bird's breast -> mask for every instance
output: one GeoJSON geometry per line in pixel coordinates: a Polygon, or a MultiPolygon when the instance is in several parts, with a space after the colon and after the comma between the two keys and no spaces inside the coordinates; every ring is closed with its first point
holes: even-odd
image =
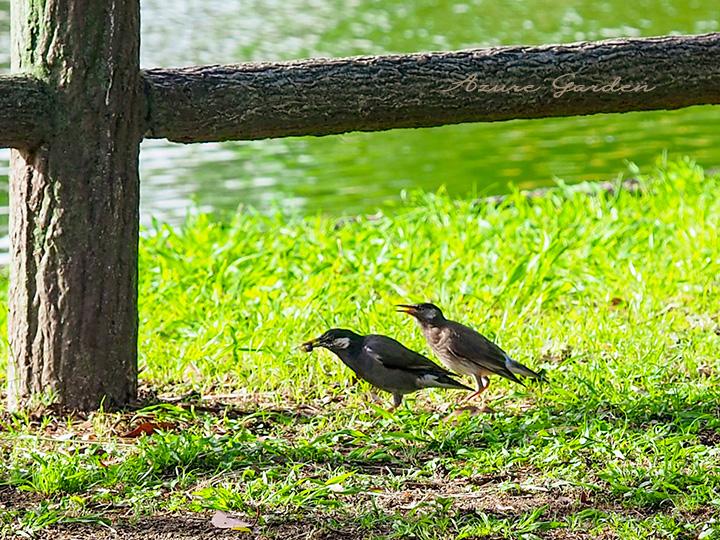
{"type": "Polygon", "coordinates": [[[445,367],[460,374],[474,374],[476,371],[476,366],[453,354],[450,346],[451,334],[449,330],[441,327],[424,327],[423,331],[428,344],[438,358],[445,367]]]}

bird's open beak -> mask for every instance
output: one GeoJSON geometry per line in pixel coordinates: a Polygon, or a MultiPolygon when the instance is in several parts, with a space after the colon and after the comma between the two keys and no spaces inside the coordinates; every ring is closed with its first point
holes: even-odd
{"type": "Polygon", "coordinates": [[[414,316],[417,312],[417,307],[414,305],[398,304],[400,305],[396,305],[396,311],[409,314],[414,316]]]}
{"type": "Polygon", "coordinates": [[[312,352],[313,349],[319,346],[320,346],[320,342],[319,338],[316,338],[301,344],[301,348],[307,353],[312,352]]]}

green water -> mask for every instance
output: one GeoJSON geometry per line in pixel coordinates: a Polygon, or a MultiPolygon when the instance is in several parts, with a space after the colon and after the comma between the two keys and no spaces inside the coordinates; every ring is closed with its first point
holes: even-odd
{"type": "MultiPolygon", "coordinates": [[[[697,107],[671,112],[656,112],[467,125],[314,138],[300,138],[187,146],[146,140],[141,153],[142,205],[145,224],[151,216],[176,221],[191,209],[233,211],[242,203],[267,208],[280,205],[304,212],[358,213],[371,210],[399,197],[402,190],[415,188],[436,189],[443,184],[453,195],[468,196],[506,191],[511,184],[529,187],[550,184],[557,177],[572,181],[613,178],[630,170],[629,163],[649,168],[660,154],[690,155],[706,166],[720,166],[720,107],[697,107]]],[[[438,50],[447,50],[495,45],[559,43],[629,36],[702,33],[720,30],[720,1],[581,1],[536,0],[518,1],[478,0],[460,3],[435,0],[369,1],[286,0],[276,1],[142,0],[142,65],[148,67],[438,50]]],[[[8,70],[9,1],[0,0],[0,69],[8,70]]],[[[1,207],[6,215],[8,151],[0,152],[1,207]]]]}

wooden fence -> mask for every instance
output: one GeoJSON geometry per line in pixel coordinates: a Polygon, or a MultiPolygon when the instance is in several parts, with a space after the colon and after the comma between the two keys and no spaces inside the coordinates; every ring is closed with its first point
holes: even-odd
{"type": "Polygon", "coordinates": [[[678,108],[703,104],[720,104],[720,33],[533,47],[502,47],[452,52],[142,70],[139,65],[140,0],[47,0],[43,2],[12,0],[12,74],[0,77],[0,147],[11,147],[10,214],[11,258],[9,305],[9,408],[17,409],[48,393],[61,406],[77,409],[122,406],[135,397],[137,382],[137,256],[139,212],[138,146],[143,138],[160,138],[187,143],[424,127],[458,123],[678,108]]]}

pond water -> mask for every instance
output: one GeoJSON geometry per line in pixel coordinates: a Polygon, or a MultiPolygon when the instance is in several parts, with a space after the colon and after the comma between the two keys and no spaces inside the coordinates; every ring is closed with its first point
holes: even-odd
{"type": "MultiPolygon", "coordinates": [[[[230,213],[243,203],[267,209],[282,205],[303,212],[355,213],[369,211],[399,197],[402,190],[416,188],[435,190],[443,184],[452,195],[469,196],[507,191],[509,185],[531,187],[552,184],[555,178],[573,181],[613,178],[630,170],[630,162],[647,169],[665,151],[671,156],[690,155],[707,167],[720,165],[720,107],[703,106],[670,112],[654,112],[452,126],[438,128],[243,142],[182,145],[159,141],[144,141],[141,154],[142,211],[144,224],[152,217],[177,223],[191,208],[230,213]]],[[[702,33],[720,30],[720,3],[713,1],[626,0],[565,2],[556,0],[469,0],[462,2],[432,0],[180,0],[170,3],[159,0],[142,0],[142,66],[151,67],[455,49],[500,45],[557,43],[631,36],[702,33]]],[[[9,71],[9,1],[0,0],[0,72],[9,71]]],[[[0,150],[0,236],[6,228],[8,150],[0,150]]]]}

